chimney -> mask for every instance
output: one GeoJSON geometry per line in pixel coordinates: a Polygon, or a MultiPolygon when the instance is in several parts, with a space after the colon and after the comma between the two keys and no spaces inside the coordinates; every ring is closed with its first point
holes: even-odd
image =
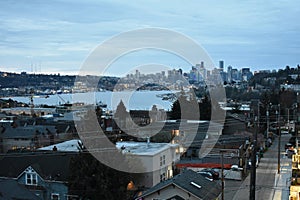
{"type": "Polygon", "coordinates": [[[150,142],[150,138],[151,137],[147,136],[147,148],[149,146],[150,142]]]}

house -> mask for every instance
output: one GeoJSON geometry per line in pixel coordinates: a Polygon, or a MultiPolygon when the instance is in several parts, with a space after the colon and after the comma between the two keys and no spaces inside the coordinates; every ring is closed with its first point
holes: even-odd
{"type": "Polygon", "coordinates": [[[20,114],[32,115],[32,111],[36,116],[41,116],[53,113],[55,112],[55,108],[47,108],[33,107],[35,108],[27,107],[11,107],[7,108],[2,108],[0,109],[2,113],[3,112],[8,113],[12,115],[22,115],[20,114]]]}
{"type": "Polygon", "coordinates": [[[8,179],[0,179],[0,200],[14,199],[31,200],[39,200],[41,199],[23,185],[19,184],[18,183],[16,180],[8,179]]]}
{"type": "MultiPolygon", "coordinates": [[[[12,185],[18,185],[16,189],[21,192],[25,193],[25,189],[27,189],[26,195],[30,196],[30,192],[34,194],[39,199],[57,199],[62,200],[66,199],[71,199],[68,193],[68,188],[67,184],[69,172],[70,159],[74,156],[74,153],[44,152],[30,152],[19,154],[9,153],[1,157],[0,158],[0,175],[1,179],[5,179],[6,182],[12,185]]],[[[5,195],[9,196],[13,196],[15,192],[15,189],[6,191],[5,195]]],[[[4,186],[8,188],[8,185],[4,186]]],[[[34,199],[33,197],[28,199],[34,199]]]]}
{"type": "Polygon", "coordinates": [[[6,152],[10,150],[25,149],[34,149],[41,146],[46,145],[52,144],[55,142],[56,136],[57,131],[55,126],[49,125],[33,125],[35,124],[20,126],[16,123],[0,122],[0,133],[1,147],[0,152],[6,152]]]}
{"type": "Polygon", "coordinates": [[[135,200],[141,200],[164,199],[170,199],[183,200],[187,199],[192,200],[205,200],[220,199],[222,190],[219,182],[211,181],[206,178],[198,173],[191,170],[186,170],[172,178],[162,182],[154,186],[138,196],[135,200]]]}
{"type": "Polygon", "coordinates": [[[156,184],[169,178],[173,177],[175,163],[180,160],[179,148],[179,144],[162,143],[158,143],[150,142],[149,138],[147,142],[130,142],[132,141],[124,142],[117,142],[116,147],[124,154],[128,157],[130,156],[133,160],[139,160],[144,167],[143,172],[140,173],[134,183],[136,187],[140,187],[149,188],[156,184]]]}
{"type": "Polygon", "coordinates": [[[185,152],[182,157],[187,157],[191,158],[192,157],[202,157],[206,155],[213,149],[215,144],[217,143],[218,139],[222,134],[222,130],[223,128],[222,124],[211,121],[199,120],[201,121],[193,120],[187,120],[186,122],[182,124],[179,131],[182,132],[177,136],[173,138],[177,140],[176,144],[177,143],[181,143],[183,150],[182,152],[185,152]]]}

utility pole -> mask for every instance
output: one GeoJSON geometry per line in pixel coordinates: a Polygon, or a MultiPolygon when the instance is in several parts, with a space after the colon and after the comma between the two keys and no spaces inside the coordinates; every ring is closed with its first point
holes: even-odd
{"type": "Polygon", "coordinates": [[[278,165],[277,169],[279,175],[280,173],[280,150],[281,136],[281,132],[280,117],[280,103],[278,106],[278,117],[277,121],[278,131],[278,139],[279,137],[278,142],[278,165]]]}
{"type": "Polygon", "coordinates": [[[224,161],[223,160],[224,156],[224,152],[225,151],[221,150],[221,183],[222,195],[221,199],[224,200],[224,161]]]}
{"type": "Polygon", "coordinates": [[[290,119],[289,114],[290,116],[289,110],[291,109],[287,108],[288,113],[288,121],[287,119],[289,125],[290,120],[289,119],[290,119]]]}
{"type": "Polygon", "coordinates": [[[267,123],[267,140],[269,138],[269,108],[267,108],[268,110],[266,111],[267,123]]]}
{"type": "Polygon", "coordinates": [[[253,148],[251,154],[251,168],[250,185],[250,200],[255,200],[256,181],[256,160],[257,142],[257,136],[259,129],[259,123],[260,117],[259,119],[260,111],[260,102],[258,102],[258,113],[256,121],[257,121],[256,124],[257,122],[256,128],[254,132],[253,143],[253,148]]]}

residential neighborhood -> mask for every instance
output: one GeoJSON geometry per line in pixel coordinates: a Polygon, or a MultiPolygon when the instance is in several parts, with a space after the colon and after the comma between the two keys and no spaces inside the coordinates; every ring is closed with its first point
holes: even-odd
{"type": "MultiPolygon", "coordinates": [[[[300,73],[299,69],[287,69],[276,72],[263,72],[255,74],[241,84],[232,82],[229,86],[226,82],[223,86],[227,94],[227,102],[219,102],[217,107],[212,107],[208,91],[194,84],[194,90],[198,99],[195,105],[199,106],[200,116],[186,115],[184,120],[179,105],[190,105],[189,90],[176,93],[171,110],[158,109],[154,104],[151,110],[128,110],[121,100],[115,110],[110,110],[103,102],[93,105],[80,102],[66,103],[55,106],[35,105],[30,102],[20,102],[10,99],[2,98],[0,122],[1,131],[0,138],[1,198],[6,199],[97,199],[101,197],[105,199],[112,199],[117,196],[126,199],[218,199],[240,198],[238,189],[232,191],[227,185],[241,186],[247,182],[255,185],[252,180],[254,172],[256,176],[256,188],[262,187],[258,175],[270,158],[278,159],[278,174],[285,174],[286,180],[277,179],[287,183],[280,194],[296,199],[297,190],[298,120],[300,115],[297,82],[300,73]],[[224,123],[211,118],[212,108],[224,114],[224,123]],[[275,84],[259,82],[269,77],[274,77],[275,84]],[[284,83],[291,77],[295,77],[288,88],[284,83]],[[111,162],[105,163],[97,156],[107,157],[111,162]],[[109,144],[101,143],[103,136],[109,144]],[[113,180],[113,177],[118,177],[119,181],[113,180]],[[288,165],[287,171],[281,171],[288,165]],[[92,145],[93,141],[101,141],[92,145]],[[246,100],[250,96],[254,98],[246,100]],[[158,129],[158,133],[152,134],[158,129]],[[125,171],[129,168],[133,171],[125,171]]],[[[245,186],[244,191],[245,200],[251,193],[249,186],[245,186]]],[[[266,193],[279,195],[278,191],[266,193]]]]}

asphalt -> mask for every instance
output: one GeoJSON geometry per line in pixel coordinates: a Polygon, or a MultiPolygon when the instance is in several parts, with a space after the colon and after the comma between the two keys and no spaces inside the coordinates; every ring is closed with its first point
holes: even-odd
{"type": "MultiPolygon", "coordinates": [[[[291,136],[289,135],[282,135],[281,139],[280,158],[280,173],[278,173],[278,138],[275,139],[272,146],[268,150],[261,159],[259,165],[256,170],[256,185],[255,200],[288,200],[289,196],[289,189],[291,177],[292,170],[291,163],[291,159],[285,156],[285,151],[284,146],[288,141],[291,136]]],[[[225,180],[225,187],[224,194],[225,200],[248,200],[250,195],[250,173],[243,181],[225,180]]]]}

